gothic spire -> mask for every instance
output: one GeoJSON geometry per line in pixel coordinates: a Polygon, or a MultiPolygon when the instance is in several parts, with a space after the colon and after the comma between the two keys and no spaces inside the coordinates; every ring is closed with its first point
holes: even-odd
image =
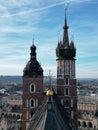
{"type": "Polygon", "coordinates": [[[66,8],[65,10],[65,21],[63,29],[64,29],[63,36],[63,42],[61,39],[58,43],[58,45],[56,49],[56,57],[57,55],[58,59],[62,59],[60,58],[65,59],[74,59],[76,55],[76,48],[74,47],[74,43],[72,40],[70,44],[69,42],[68,31],[67,21],[66,14],[66,8]]]}
{"type": "Polygon", "coordinates": [[[69,42],[68,33],[68,29],[66,16],[66,7],[65,9],[65,23],[63,29],[64,29],[63,38],[63,46],[66,48],[70,47],[69,46],[69,42]]]}

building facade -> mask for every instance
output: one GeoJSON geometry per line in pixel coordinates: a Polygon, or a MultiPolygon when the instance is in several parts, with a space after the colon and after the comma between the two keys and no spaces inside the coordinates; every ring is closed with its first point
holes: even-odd
{"type": "Polygon", "coordinates": [[[12,96],[14,97],[11,96],[9,98],[8,96],[7,104],[8,104],[12,106],[16,106],[14,105],[22,107],[23,101],[21,96],[15,96],[17,97],[12,96]]]}
{"type": "Polygon", "coordinates": [[[98,108],[97,109],[98,102],[98,98],[97,100],[98,95],[96,94],[87,94],[91,91],[89,90],[85,90],[84,93],[78,95],[78,104],[77,102],[78,108],[78,130],[89,130],[87,129],[92,130],[98,130],[98,112],[97,114],[98,108]]]}
{"type": "Polygon", "coordinates": [[[76,49],[74,45],[74,43],[72,40],[69,44],[68,29],[66,17],[66,10],[65,12],[65,23],[63,29],[64,29],[63,36],[63,40],[58,41],[58,44],[56,49],[57,63],[57,93],[61,101],[61,102],[66,110],[67,112],[67,114],[71,122],[76,126],[77,126],[77,91],[76,80],[75,67],[75,63],[76,49]]]}

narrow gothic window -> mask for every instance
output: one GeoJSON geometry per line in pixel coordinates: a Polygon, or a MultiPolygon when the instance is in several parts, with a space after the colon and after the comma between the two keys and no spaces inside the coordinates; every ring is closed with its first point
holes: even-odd
{"type": "Polygon", "coordinates": [[[30,92],[35,92],[35,84],[31,84],[30,87],[30,92]]]}
{"type": "Polygon", "coordinates": [[[31,108],[34,107],[35,107],[35,100],[33,99],[31,99],[30,104],[31,108]]]}
{"type": "Polygon", "coordinates": [[[68,85],[69,85],[69,79],[67,77],[65,80],[65,84],[68,85]]]}
{"type": "Polygon", "coordinates": [[[69,94],[69,89],[67,88],[65,88],[65,96],[68,96],[69,94]]]}
{"type": "Polygon", "coordinates": [[[34,100],[31,100],[31,107],[35,106],[34,105],[34,100]]]}
{"type": "Polygon", "coordinates": [[[66,95],[68,95],[68,88],[66,88],[66,95]]]}
{"type": "Polygon", "coordinates": [[[34,90],[34,85],[32,84],[31,89],[32,93],[34,90]]]}

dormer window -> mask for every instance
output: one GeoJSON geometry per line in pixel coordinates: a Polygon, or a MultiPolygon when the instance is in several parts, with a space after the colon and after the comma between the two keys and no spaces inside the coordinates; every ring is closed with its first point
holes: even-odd
{"type": "Polygon", "coordinates": [[[33,83],[31,84],[30,85],[30,92],[33,93],[35,92],[35,84],[33,83]]]}

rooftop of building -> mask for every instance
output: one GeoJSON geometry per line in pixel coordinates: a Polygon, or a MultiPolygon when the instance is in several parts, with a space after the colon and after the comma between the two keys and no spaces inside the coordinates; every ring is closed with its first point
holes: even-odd
{"type": "Polygon", "coordinates": [[[72,130],[72,125],[71,121],[68,117],[66,112],[64,108],[61,104],[60,101],[57,96],[55,92],[54,91],[52,92],[50,91],[47,96],[45,96],[43,101],[34,114],[29,125],[28,130],[51,130],[49,129],[54,130],[72,130]]]}

